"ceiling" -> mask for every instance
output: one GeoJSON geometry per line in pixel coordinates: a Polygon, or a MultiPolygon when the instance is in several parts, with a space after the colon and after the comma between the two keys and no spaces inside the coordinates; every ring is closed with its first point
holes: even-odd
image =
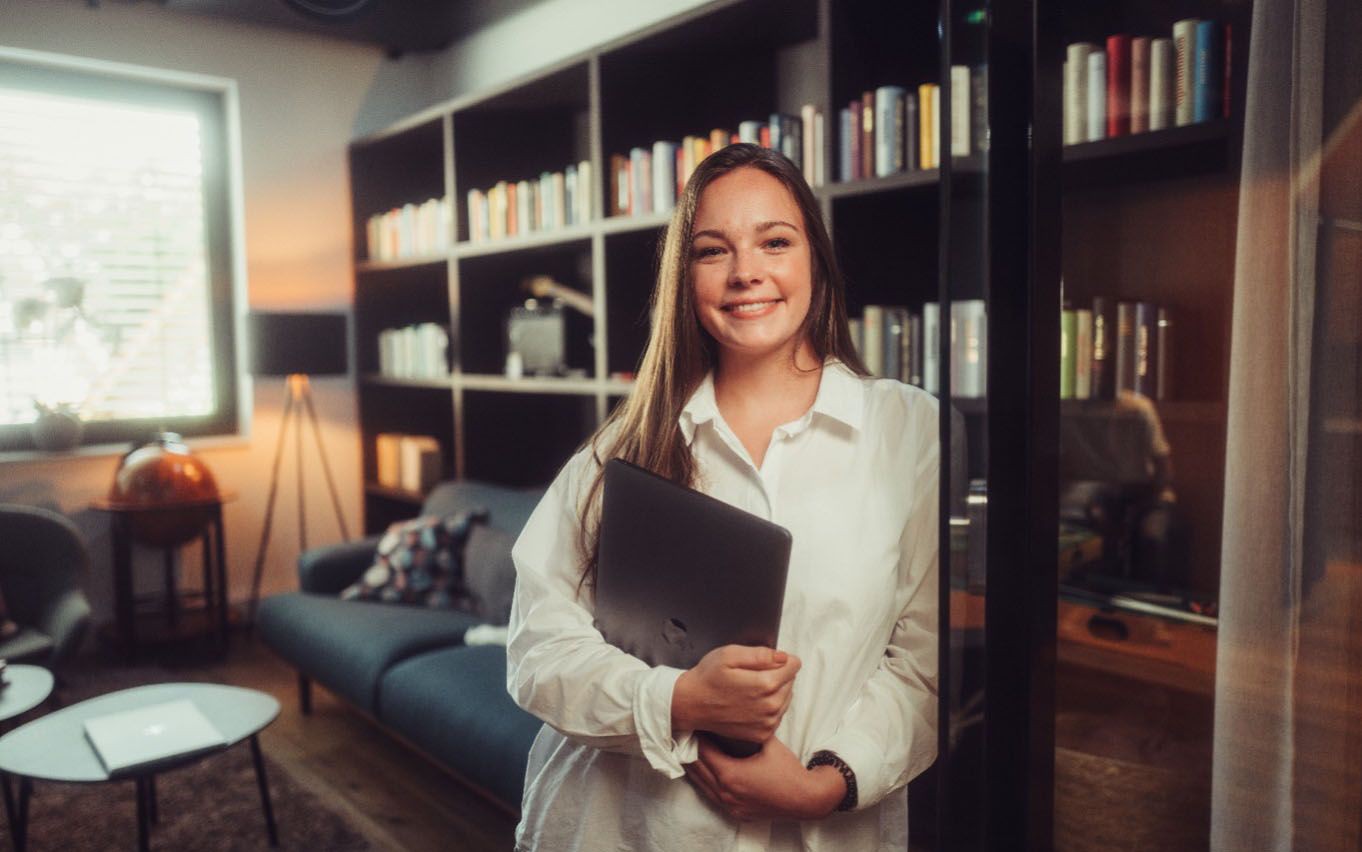
{"type": "MultiPolygon", "coordinates": [[[[438,50],[487,25],[536,4],[540,0],[157,0],[162,7],[173,11],[225,18],[265,26],[323,35],[381,46],[393,54],[438,50]]],[[[102,0],[86,0],[93,6],[98,6],[102,0]]]]}

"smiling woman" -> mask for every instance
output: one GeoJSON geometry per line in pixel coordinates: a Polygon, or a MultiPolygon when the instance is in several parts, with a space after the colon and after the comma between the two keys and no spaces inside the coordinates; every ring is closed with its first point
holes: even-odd
{"type": "Polygon", "coordinates": [[[530,754],[517,848],[901,850],[907,843],[906,783],[933,762],[936,747],[937,519],[939,455],[936,400],[916,388],[868,377],[850,342],[841,282],[816,202],[795,165],[775,151],[738,143],[709,156],[691,176],[667,231],[654,295],[652,328],[633,393],[559,475],[515,544],[517,588],[509,630],[507,679],[516,702],[546,722],[530,754]],[[714,649],[689,671],[650,665],[606,643],[592,622],[603,463],[622,458],[786,527],[793,537],[778,649],[730,645],[714,649]],[[762,743],[760,752],[741,760],[722,753],[707,734],[762,743]]]}

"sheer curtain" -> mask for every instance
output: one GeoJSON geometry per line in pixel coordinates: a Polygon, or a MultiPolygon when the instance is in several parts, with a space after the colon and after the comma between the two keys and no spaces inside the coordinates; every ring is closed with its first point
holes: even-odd
{"type": "Polygon", "coordinates": [[[1211,840],[1216,852],[1268,849],[1357,850],[1362,811],[1359,655],[1362,559],[1358,551],[1358,448],[1362,433],[1358,396],[1358,279],[1362,271],[1362,192],[1358,192],[1362,157],[1357,118],[1360,14],[1355,0],[1254,0],[1247,90],[1228,400],[1227,451],[1216,698],[1211,840]]]}

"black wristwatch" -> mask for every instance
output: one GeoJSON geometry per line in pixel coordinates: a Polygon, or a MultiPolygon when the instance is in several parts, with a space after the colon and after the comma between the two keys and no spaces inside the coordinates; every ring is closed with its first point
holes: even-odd
{"type": "Polygon", "coordinates": [[[854,773],[850,766],[835,753],[827,750],[821,750],[814,753],[808,762],[806,768],[812,769],[818,766],[831,766],[838,770],[844,780],[847,792],[835,810],[839,811],[851,811],[857,806],[858,794],[856,778],[854,773]]]}

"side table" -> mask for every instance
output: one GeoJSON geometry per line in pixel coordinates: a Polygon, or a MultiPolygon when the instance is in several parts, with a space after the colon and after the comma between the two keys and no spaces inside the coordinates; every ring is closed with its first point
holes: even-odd
{"type": "Polygon", "coordinates": [[[109,513],[112,519],[113,579],[115,609],[114,638],[121,654],[127,659],[136,658],[140,648],[138,600],[134,595],[132,562],[134,543],[162,550],[164,566],[164,591],[153,614],[157,620],[141,619],[143,627],[154,628],[161,639],[177,640],[207,634],[216,652],[225,653],[228,640],[228,602],[222,505],[234,496],[225,493],[214,500],[153,506],[130,506],[103,499],[92,502],[92,508],[109,513]],[[203,578],[202,607],[185,611],[180,604],[182,596],[177,587],[175,556],[180,547],[192,543],[197,539],[202,549],[203,578]],[[187,526],[188,534],[168,535],[166,529],[187,526]],[[202,626],[191,625],[190,618],[202,614],[202,626]]]}
{"type": "MultiPolygon", "coordinates": [[[[6,681],[0,692],[0,723],[5,723],[40,705],[51,695],[54,685],[54,675],[48,670],[39,666],[23,664],[10,664],[5,669],[6,681]]],[[[8,825],[17,826],[17,813],[12,788],[7,774],[0,777],[8,825]]]]}

